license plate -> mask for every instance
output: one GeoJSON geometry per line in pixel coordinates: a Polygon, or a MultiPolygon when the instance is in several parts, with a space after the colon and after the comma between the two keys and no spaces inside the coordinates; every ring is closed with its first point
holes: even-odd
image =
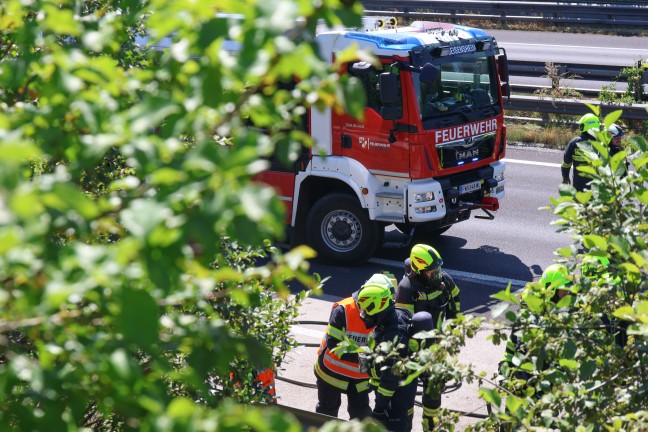
{"type": "Polygon", "coordinates": [[[460,194],[464,194],[479,190],[481,189],[481,181],[478,181],[474,182],[462,185],[459,186],[459,190],[460,194]]]}

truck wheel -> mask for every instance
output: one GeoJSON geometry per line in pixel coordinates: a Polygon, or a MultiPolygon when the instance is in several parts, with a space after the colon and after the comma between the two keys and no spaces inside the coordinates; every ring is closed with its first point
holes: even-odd
{"type": "Polygon", "coordinates": [[[317,251],[320,258],[328,262],[340,264],[358,264],[367,260],[374,252],[381,237],[379,232],[380,224],[370,221],[366,211],[359,204],[355,197],[345,194],[330,194],[318,200],[309,212],[306,223],[307,234],[307,243],[317,251]]]}

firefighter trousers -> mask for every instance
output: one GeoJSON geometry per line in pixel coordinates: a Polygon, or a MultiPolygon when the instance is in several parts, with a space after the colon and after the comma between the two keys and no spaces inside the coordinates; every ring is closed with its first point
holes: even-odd
{"type": "MultiPolygon", "coordinates": [[[[316,379],[318,394],[318,401],[316,407],[316,412],[334,417],[338,417],[338,412],[341,405],[341,395],[345,392],[338,388],[329,384],[318,377],[316,379]]],[[[369,402],[369,391],[358,392],[354,384],[350,383],[346,393],[347,397],[347,409],[350,419],[360,419],[371,416],[371,410],[369,402]]]]}

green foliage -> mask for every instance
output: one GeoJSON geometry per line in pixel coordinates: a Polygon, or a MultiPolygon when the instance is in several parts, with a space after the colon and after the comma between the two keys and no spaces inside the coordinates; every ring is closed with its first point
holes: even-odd
{"type": "MultiPolygon", "coordinates": [[[[552,210],[559,218],[555,224],[574,239],[574,245],[559,250],[560,260],[570,268],[573,281],[566,296],[560,300],[541,296],[545,289],[536,283],[527,285],[523,307],[517,312],[507,313],[517,346],[509,362],[503,362],[491,385],[482,389],[482,397],[495,408],[488,419],[474,426],[473,430],[527,430],[538,428],[545,430],[645,430],[648,426],[646,374],[648,370],[648,340],[646,329],[648,306],[647,280],[648,272],[647,216],[648,156],[645,139],[635,139],[632,144],[637,150],[630,162],[634,169],[626,170],[626,151],[611,155],[608,150],[609,134],[600,131],[590,145],[582,147],[587,164],[582,171],[592,178],[590,191],[578,192],[569,185],[560,186],[560,197],[552,199],[552,210]],[[583,259],[587,254],[609,259],[609,265],[598,264],[584,271],[583,259]],[[500,399],[507,401],[501,406],[500,399]]],[[[619,119],[618,111],[607,115],[603,122],[607,126],[619,119]]],[[[515,305],[504,291],[495,296],[515,305]]],[[[503,330],[500,326],[492,339],[502,340],[503,330]]]]}
{"type": "Polygon", "coordinates": [[[337,75],[339,68],[318,58],[312,34],[319,19],[331,25],[357,26],[362,7],[354,2],[289,0],[243,1],[162,1],[158,0],[82,1],[11,1],[0,4],[0,263],[0,392],[0,429],[66,431],[89,427],[102,430],[298,430],[297,421],[276,411],[233,405],[232,398],[247,403],[267,402],[247,372],[278,366],[295,343],[287,334],[303,295],[290,298],[287,284],[294,280],[313,290],[320,283],[308,274],[309,248],[300,248],[284,255],[267,243],[284,237],[284,208],[271,189],[251,180],[268,165],[262,157],[275,153],[281,162],[292,163],[311,139],[298,128],[308,106],[329,107],[359,116],[355,82],[337,75]],[[152,45],[169,36],[172,47],[161,52],[136,43],[146,32],[152,45]],[[225,38],[238,42],[241,52],[234,56],[226,50],[225,38]],[[283,85],[295,77],[298,83],[292,90],[283,85]],[[229,19],[216,13],[238,14],[242,19],[229,19]],[[230,380],[232,369],[243,372],[230,380]]]}
{"type": "MultiPolygon", "coordinates": [[[[633,155],[623,150],[613,156],[608,150],[610,139],[608,132],[599,132],[589,146],[582,147],[587,162],[582,171],[592,178],[590,191],[578,192],[570,185],[561,185],[559,198],[552,198],[551,209],[559,218],[555,223],[559,230],[569,233],[575,244],[557,250],[558,260],[569,268],[571,284],[561,291],[537,283],[529,283],[521,296],[511,292],[510,286],[491,297],[503,303],[493,308],[493,332],[489,337],[496,346],[505,341],[511,357],[501,362],[498,372],[490,378],[474,372],[472,365],[459,364],[456,356],[468,337],[473,337],[481,322],[463,315],[445,325],[444,330],[418,336],[438,338],[439,343],[406,358],[400,358],[392,345],[365,348],[366,355],[376,361],[382,358],[395,358],[395,368],[405,380],[411,380],[423,373],[430,374],[432,382],[462,381],[478,383],[479,397],[491,406],[489,417],[467,428],[473,431],[559,430],[564,431],[642,431],[648,429],[648,388],[645,377],[648,372],[648,223],[648,148],[644,138],[632,138],[633,155]],[[596,261],[584,273],[582,263],[586,254],[609,259],[609,266],[596,261]],[[630,160],[632,169],[626,170],[625,158],[630,160]]],[[[442,409],[439,430],[454,430],[458,415],[442,409]]],[[[617,111],[606,116],[603,122],[606,127],[620,119],[621,111],[617,111]]]]}

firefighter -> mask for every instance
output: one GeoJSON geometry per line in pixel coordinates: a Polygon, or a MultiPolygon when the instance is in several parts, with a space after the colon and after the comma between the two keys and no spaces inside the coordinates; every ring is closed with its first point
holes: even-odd
{"type": "MultiPolygon", "coordinates": [[[[411,250],[409,258],[405,260],[405,274],[398,286],[396,293],[396,306],[405,308],[413,313],[424,311],[431,313],[435,329],[441,330],[443,321],[447,319],[454,319],[460,311],[460,290],[448,273],[442,270],[443,261],[438,252],[429,245],[421,244],[416,244],[411,250]]],[[[431,429],[441,406],[441,394],[445,385],[443,382],[432,386],[425,375],[422,380],[424,390],[423,399],[423,416],[424,428],[431,429]]]]}
{"type": "Polygon", "coordinates": [[[369,375],[359,371],[358,354],[348,353],[338,356],[332,352],[345,337],[354,340],[359,346],[365,346],[374,325],[367,327],[360,317],[360,311],[358,307],[358,290],[351,296],[333,304],[325,335],[318,350],[318,356],[315,365],[316,382],[318,391],[318,401],[316,407],[316,412],[337,417],[341,401],[341,393],[347,394],[348,412],[350,419],[369,417],[371,413],[369,401],[369,375]]]}
{"type": "MultiPolygon", "coordinates": [[[[367,327],[375,327],[373,331],[373,337],[378,346],[383,342],[395,342],[395,346],[401,346],[398,353],[400,358],[405,358],[410,355],[409,344],[409,330],[412,315],[408,310],[395,307],[393,283],[383,274],[376,274],[358,291],[358,305],[360,309],[360,315],[367,327]]],[[[405,385],[400,384],[402,377],[393,372],[393,367],[397,360],[393,357],[381,356],[381,361],[370,365],[371,384],[375,389],[375,406],[372,412],[372,417],[380,422],[390,431],[410,431],[412,427],[411,419],[413,415],[416,392],[416,379],[405,385]]]]}
{"type": "MultiPolygon", "coordinates": [[[[438,414],[441,398],[441,389],[446,384],[442,383],[434,382],[429,374],[423,373],[420,377],[423,384],[422,404],[423,408],[422,425],[423,431],[427,432],[433,428],[435,419],[438,414]]],[[[420,332],[428,332],[435,329],[434,321],[432,315],[426,311],[415,312],[412,318],[409,330],[410,337],[420,332]]],[[[419,339],[417,338],[411,338],[409,342],[409,348],[412,353],[417,352],[431,346],[437,342],[434,338],[419,339]]]]}
{"type": "Polygon", "coordinates": [[[601,126],[598,117],[591,113],[587,113],[580,118],[578,122],[579,126],[580,134],[569,141],[566,147],[563,158],[563,163],[561,167],[562,176],[564,184],[570,184],[570,171],[573,164],[573,180],[572,184],[577,191],[582,191],[587,188],[590,180],[582,175],[582,173],[576,168],[584,162],[578,148],[578,143],[587,142],[595,137],[589,133],[600,130],[601,126]]]}
{"type": "MultiPolygon", "coordinates": [[[[558,312],[555,308],[556,304],[569,292],[572,282],[567,268],[561,264],[553,264],[546,268],[541,277],[540,282],[542,289],[539,291],[527,287],[521,297],[523,307],[530,296],[541,299],[549,311],[558,312]]],[[[527,382],[531,376],[528,372],[519,368],[514,364],[513,359],[516,353],[525,354],[526,350],[522,342],[516,334],[519,329],[513,328],[507,342],[503,361],[499,365],[500,374],[508,378],[514,378],[527,382]]]]}
{"type": "MultiPolygon", "coordinates": [[[[611,157],[623,150],[622,143],[623,138],[625,135],[625,131],[619,124],[613,124],[607,129],[610,134],[610,142],[609,147],[610,157],[611,157]]],[[[625,171],[621,175],[623,178],[627,175],[629,164],[627,160],[625,162],[625,171]]]]}
{"type": "MultiPolygon", "coordinates": [[[[610,263],[609,258],[591,254],[586,254],[583,258],[581,264],[581,276],[586,279],[595,280],[607,279],[617,286],[617,296],[627,303],[629,302],[624,291],[621,287],[621,279],[618,277],[611,279],[609,271],[610,263]]],[[[627,329],[628,327],[628,321],[618,320],[603,313],[601,320],[610,334],[614,335],[615,342],[618,346],[622,347],[626,345],[628,341],[627,329]]]]}

